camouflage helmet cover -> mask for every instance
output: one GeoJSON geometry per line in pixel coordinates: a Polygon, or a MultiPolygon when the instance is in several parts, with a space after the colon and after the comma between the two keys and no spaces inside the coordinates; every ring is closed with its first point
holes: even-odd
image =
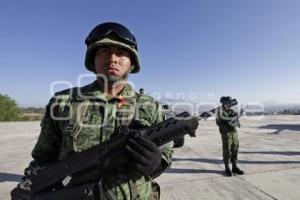
{"type": "Polygon", "coordinates": [[[118,23],[114,22],[107,22],[98,25],[93,29],[87,37],[85,41],[87,48],[85,60],[85,67],[90,71],[94,72],[94,58],[96,50],[101,46],[106,45],[111,45],[120,47],[126,49],[131,55],[131,59],[133,67],[131,73],[137,73],[140,71],[139,56],[138,57],[137,43],[134,35],[130,32],[128,28],[118,23]]]}
{"type": "Polygon", "coordinates": [[[230,103],[232,99],[230,96],[222,96],[220,99],[220,103],[225,104],[226,103],[230,103]]]}

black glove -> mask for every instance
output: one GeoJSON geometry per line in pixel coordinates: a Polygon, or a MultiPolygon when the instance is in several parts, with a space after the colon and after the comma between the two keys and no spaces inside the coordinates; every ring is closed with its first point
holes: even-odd
{"type": "Polygon", "coordinates": [[[24,173],[24,177],[22,179],[24,180],[28,178],[30,178],[36,175],[41,171],[47,167],[45,165],[44,167],[42,166],[37,164],[37,162],[33,160],[33,162],[32,160],[27,168],[25,168],[24,173]]]}
{"type": "Polygon", "coordinates": [[[156,171],[160,169],[161,162],[161,158],[162,154],[160,149],[157,147],[155,143],[148,139],[143,137],[138,137],[135,139],[129,139],[129,145],[125,146],[130,155],[132,159],[132,163],[130,163],[130,165],[133,169],[138,171],[142,173],[144,175],[151,175],[156,171]]]}

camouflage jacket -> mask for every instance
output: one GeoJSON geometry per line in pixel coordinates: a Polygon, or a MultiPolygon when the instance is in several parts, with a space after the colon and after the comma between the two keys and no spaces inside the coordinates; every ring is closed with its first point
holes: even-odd
{"type": "Polygon", "coordinates": [[[238,114],[233,110],[231,108],[227,110],[224,110],[221,105],[220,107],[217,108],[216,113],[216,123],[219,127],[220,132],[221,134],[229,132],[236,131],[236,127],[240,127],[239,118],[238,114]]]}
{"type": "MultiPolygon", "coordinates": [[[[41,132],[37,142],[32,152],[32,157],[34,158],[34,162],[41,166],[47,165],[59,160],[63,159],[73,152],[79,152],[100,143],[100,144],[109,139],[118,133],[118,128],[122,125],[129,125],[133,119],[138,121],[144,126],[149,126],[164,120],[161,105],[151,97],[146,95],[139,96],[128,83],[118,97],[107,97],[98,89],[96,81],[86,86],[79,88],[73,88],[56,93],[49,103],[46,108],[46,113],[41,123],[41,132]]],[[[133,189],[140,197],[140,199],[151,199],[152,192],[151,183],[153,177],[135,175],[135,173],[129,173],[121,168],[117,172],[110,176],[105,182],[104,188],[105,194],[113,199],[132,199],[133,189]]],[[[156,177],[171,165],[171,158],[173,151],[171,147],[165,146],[162,149],[162,164],[160,172],[154,175],[156,177]]]]}

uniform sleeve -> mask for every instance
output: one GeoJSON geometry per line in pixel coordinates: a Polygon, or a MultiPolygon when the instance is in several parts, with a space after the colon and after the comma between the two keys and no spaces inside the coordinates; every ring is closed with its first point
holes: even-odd
{"type": "Polygon", "coordinates": [[[216,110],[216,123],[218,127],[221,127],[222,126],[220,116],[220,108],[219,106],[216,110]]]}
{"type": "Polygon", "coordinates": [[[32,151],[32,156],[34,160],[38,165],[43,166],[56,161],[58,160],[58,155],[60,150],[61,142],[61,134],[59,129],[58,122],[53,119],[51,113],[55,113],[50,110],[55,108],[51,106],[54,101],[52,98],[46,107],[46,112],[41,122],[41,130],[36,144],[32,151]]]}

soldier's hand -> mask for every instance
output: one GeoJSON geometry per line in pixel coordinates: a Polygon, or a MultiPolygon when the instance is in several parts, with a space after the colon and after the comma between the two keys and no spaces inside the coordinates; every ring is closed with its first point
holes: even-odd
{"type": "Polygon", "coordinates": [[[144,175],[150,175],[160,168],[161,162],[161,158],[162,154],[160,149],[150,140],[143,137],[137,137],[139,138],[129,140],[129,145],[125,146],[130,155],[132,159],[132,162],[130,166],[135,170],[139,171],[140,172],[144,175]]]}

